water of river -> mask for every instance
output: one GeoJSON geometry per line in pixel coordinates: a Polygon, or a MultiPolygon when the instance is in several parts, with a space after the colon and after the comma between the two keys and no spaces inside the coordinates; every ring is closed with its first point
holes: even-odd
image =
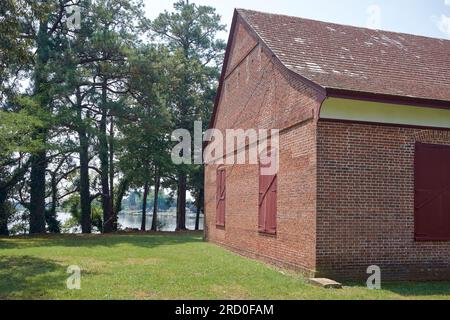
{"type": "MultiPolygon", "coordinates": [[[[118,217],[118,222],[122,230],[123,229],[140,229],[141,225],[141,214],[134,212],[122,212],[118,217]]],[[[176,211],[169,211],[165,212],[158,212],[158,219],[160,227],[160,231],[165,231],[170,232],[175,231],[176,227],[176,211]]],[[[195,230],[195,213],[187,212],[186,215],[186,227],[190,230],[195,230]]],[[[58,218],[62,224],[70,218],[70,214],[63,212],[58,213],[58,218]]],[[[153,214],[146,214],[146,225],[147,229],[151,229],[153,214]]],[[[204,221],[204,216],[201,214],[199,224],[199,229],[203,231],[204,221]]]]}
{"type": "MultiPolygon", "coordinates": [[[[124,229],[128,228],[133,229],[140,229],[141,225],[141,221],[142,217],[141,214],[121,213],[118,218],[118,222],[120,226],[124,229]]],[[[159,212],[158,215],[158,221],[160,225],[160,231],[175,231],[176,227],[176,212],[159,212]]],[[[186,213],[186,227],[190,230],[195,230],[195,213],[186,213]]],[[[151,229],[153,214],[148,214],[146,217],[146,225],[147,229],[151,229]]],[[[202,216],[201,214],[199,224],[199,229],[203,231],[204,219],[203,214],[202,216]]]]}

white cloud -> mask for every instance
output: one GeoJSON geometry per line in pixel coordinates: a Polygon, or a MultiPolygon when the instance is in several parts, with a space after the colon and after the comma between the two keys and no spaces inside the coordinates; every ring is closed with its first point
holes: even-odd
{"type": "MultiPolygon", "coordinates": [[[[368,16],[366,24],[367,27],[373,29],[381,29],[381,7],[376,4],[372,4],[374,5],[370,5],[367,9],[367,12],[368,16]]],[[[450,0],[444,0],[446,1],[450,1],[450,0]]]]}
{"type": "MultiPolygon", "coordinates": [[[[436,22],[436,24],[440,31],[450,37],[450,16],[444,15],[446,14],[441,14],[441,15],[439,18],[434,16],[433,18],[436,22]]],[[[447,6],[450,6],[450,0],[444,0],[444,4],[447,6]]]]}
{"type": "MultiPolygon", "coordinates": [[[[442,14],[437,22],[437,27],[438,25],[439,30],[448,36],[450,36],[450,17],[443,14],[442,14]]],[[[445,1],[450,3],[450,0],[447,0],[445,1]]]]}

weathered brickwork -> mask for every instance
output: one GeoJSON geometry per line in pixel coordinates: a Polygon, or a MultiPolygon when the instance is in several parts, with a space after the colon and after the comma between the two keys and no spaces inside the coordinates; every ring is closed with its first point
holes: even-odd
{"type": "Polygon", "coordinates": [[[231,73],[235,67],[243,62],[248,63],[248,60],[243,61],[244,57],[258,44],[257,40],[250,35],[246,30],[242,24],[239,24],[236,29],[235,36],[240,41],[233,42],[231,50],[230,59],[227,68],[227,74],[231,73]]]}
{"type": "Polygon", "coordinates": [[[370,125],[333,122],[319,122],[317,136],[317,269],[319,273],[340,278],[367,278],[366,270],[369,265],[378,265],[381,269],[383,279],[450,279],[450,242],[415,242],[414,237],[414,160],[415,142],[443,144],[450,144],[450,131],[392,127],[379,125],[370,125]]]}
{"type": "MultiPolygon", "coordinates": [[[[306,271],[315,270],[315,218],[316,166],[315,143],[316,125],[314,119],[314,113],[320,105],[319,98],[314,90],[283,73],[261,47],[257,45],[249,54],[242,57],[225,81],[225,87],[220,100],[215,128],[222,129],[280,129],[280,168],[278,177],[277,226],[277,236],[258,234],[258,165],[242,165],[226,166],[226,229],[216,227],[216,165],[208,165],[206,169],[205,184],[206,238],[211,241],[225,246],[242,254],[284,266],[306,271]]],[[[241,28],[237,28],[235,48],[245,48],[240,42],[246,42],[249,35],[241,28]]]]}
{"type": "MultiPolygon", "coordinates": [[[[245,129],[270,129],[274,128],[281,129],[289,127],[312,117],[314,111],[317,111],[320,104],[318,94],[307,85],[287,75],[283,68],[274,64],[271,56],[267,52],[259,45],[246,54],[224,81],[224,88],[221,95],[216,118],[215,129],[232,129],[236,128],[245,129]]],[[[236,47],[242,47],[238,44],[248,38],[240,33],[242,40],[239,36],[234,40],[237,41],[236,47]]]]}

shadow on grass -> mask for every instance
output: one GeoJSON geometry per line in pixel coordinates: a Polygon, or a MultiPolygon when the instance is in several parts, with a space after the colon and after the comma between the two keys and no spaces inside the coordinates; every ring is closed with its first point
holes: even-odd
{"type": "MultiPolygon", "coordinates": [[[[423,297],[432,296],[447,296],[450,300],[450,282],[446,281],[438,282],[440,281],[420,282],[409,282],[406,281],[402,282],[387,282],[382,285],[382,290],[391,292],[391,293],[399,295],[405,298],[423,297]]],[[[344,282],[344,286],[356,288],[357,287],[366,288],[365,283],[353,282],[344,282]]]]}
{"type": "Polygon", "coordinates": [[[125,244],[149,248],[166,245],[176,245],[188,243],[202,242],[202,232],[164,233],[137,233],[119,233],[104,235],[83,235],[79,234],[75,235],[54,235],[32,236],[25,236],[5,238],[0,238],[0,249],[15,249],[37,247],[61,246],[66,247],[94,247],[98,246],[111,247],[118,245],[125,244]]]}
{"type": "Polygon", "coordinates": [[[428,296],[448,296],[450,299],[450,282],[404,282],[402,283],[394,283],[386,284],[383,289],[405,297],[428,296]]]}
{"type": "Polygon", "coordinates": [[[67,276],[63,267],[55,262],[34,257],[28,256],[0,256],[0,299],[46,299],[48,290],[54,288],[63,288],[67,276]]]}

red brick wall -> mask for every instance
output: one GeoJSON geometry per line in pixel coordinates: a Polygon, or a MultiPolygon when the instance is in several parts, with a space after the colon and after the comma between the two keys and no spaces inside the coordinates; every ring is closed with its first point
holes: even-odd
{"type": "Polygon", "coordinates": [[[257,45],[257,41],[247,32],[245,28],[242,24],[238,24],[235,33],[235,38],[240,40],[239,41],[235,41],[232,45],[230,57],[229,62],[227,68],[227,75],[239,64],[240,64],[247,54],[257,45]]]}
{"type": "Polygon", "coordinates": [[[369,265],[378,265],[381,269],[383,279],[447,279],[450,275],[450,242],[414,242],[414,147],[416,141],[427,143],[450,144],[450,131],[438,130],[430,130],[332,122],[319,122],[317,130],[317,259],[317,269],[320,274],[340,278],[367,278],[366,270],[369,265]]]}
{"type": "Polygon", "coordinates": [[[285,266],[308,271],[317,271],[316,275],[337,278],[367,278],[366,270],[369,265],[381,266],[383,279],[439,279],[450,276],[450,242],[414,242],[414,142],[450,144],[450,132],[441,130],[426,130],[385,126],[316,121],[314,117],[320,105],[320,98],[314,90],[287,74],[244,28],[237,26],[231,57],[218,107],[215,127],[223,131],[227,129],[280,129],[280,169],[278,177],[278,191],[277,236],[258,234],[258,167],[254,165],[226,165],[226,225],[224,229],[216,227],[216,165],[207,165],[205,176],[205,235],[208,240],[248,256],[285,266]]]}
{"type": "Polygon", "coordinates": [[[216,117],[215,128],[222,129],[246,129],[251,128],[256,129],[287,128],[311,117],[314,111],[318,111],[319,103],[319,97],[315,91],[303,83],[289,76],[283,68],[274,64],[271,56],[259,45],[255,47],[253,42],[251,46],[244,46],[241,42],[248,42],[247,38],[251,36],[242,28],[238,26],[235,36],[236,43],[231,48],[245,48],[241,50],[234,49],[230,59],[236,66],[228,71],[224,82],[216,117]],[[235,61],[234,55],[238,55],[241,60],[235,61]],[[243,56],[242,52],[249,53],[243,56]]]}
{"type": "Polygon", "coordinates": [[[270,236],[258,234],[258,165],[241,165],[227,166],[226,226],[224,230],[215,226],[216,165],[207,165],[205,176],[205,211],[206,215],[205,234],[208,240],[225,246],[247,256],[259,258],[269,262],[304,270],[314,270],[315,264],[316,149],[316,126],[313,115],[319,106],[319,98],[316,92],[283,72],[261,46],[247,45],[250,34],[243,28],[238,27],[235,36],[234,50],[230,60],[235,66],[226,78],[218,109],[215,127],[219,129],[280,129],[280,169],[278,177],[278,189],[277,236],[270,236]],[[248,55],[241,54],[250,51],[248,55]]]}

